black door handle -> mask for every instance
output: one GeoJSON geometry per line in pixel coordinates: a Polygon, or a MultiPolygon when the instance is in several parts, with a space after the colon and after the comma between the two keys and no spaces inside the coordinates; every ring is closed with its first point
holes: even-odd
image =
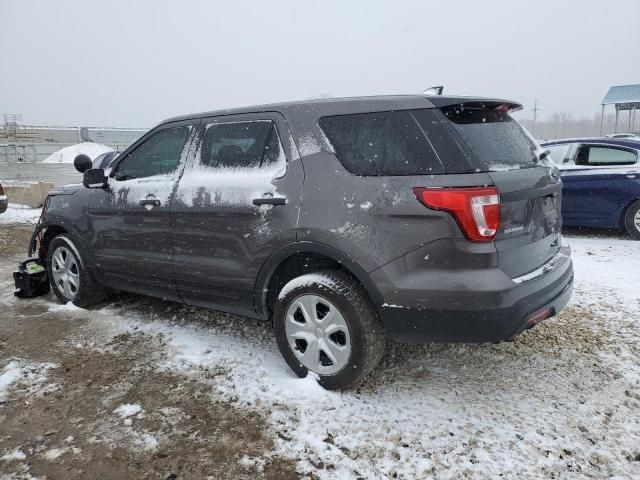
{"type": "Polygon", "coordinates": [[[286,203],[286,199],[282,197],[265,197],[261,198],[253,199],[252,203],[255,205],[285,205],[286,203]]]}
{"type": "Polygon", "coordinates": [[[148,205],[156,207],[161,205],[161,201],[157,199],[142,199],[138,202],[140,206],[146,206],[148,205]]]}

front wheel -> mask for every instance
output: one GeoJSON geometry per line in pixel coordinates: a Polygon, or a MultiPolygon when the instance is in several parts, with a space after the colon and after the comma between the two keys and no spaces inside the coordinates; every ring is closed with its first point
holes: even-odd
{"type": "Polygon", "coordinates": [[[49,279],[52,290],[59,300],[63,303],[72,302],[75,306],[86,307],[97,303],[105,297],[105,290],[93,277],[86,267],[84,260],[72,241],[66,235],[58,235],[49,243],[47,251],[47,266],[49,279]]]}
{"type": "Polygon", "coordinates": [[[338,272],[329,271],[302,275],[288,282],[281,291],[274,310],[274,323],[276,338],[280,352],[291,369],[300,377],[304,377],[311,371],[318,375],[320,384],[329,390],[349,388],[362,382],[365,377],[379,362],[384,351],[384,334],[376,312],[366,292],[353,278],[338,272]]]}
{"type": "Polygon", "coordinates": [[[640,199],[631,204],[628,208],[625,214],[625,227],[630,236],[636,240],[640,240],[640,199]]]}

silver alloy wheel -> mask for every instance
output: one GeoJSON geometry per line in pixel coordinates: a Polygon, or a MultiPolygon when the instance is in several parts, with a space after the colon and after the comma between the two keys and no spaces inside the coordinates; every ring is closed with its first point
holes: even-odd
{"type": "Polygon", "coordinates": [[[73,300],[77,293],[80,286],[80,279],[78,263],[68,247],[61,246],[56,248],[52,256],[52,264],[51,268],[54,282],[59,291],[69,300],[73,300]]]}
{"type": "Polygon", "coordinates": [[[640,208],[636,213],[634,217],[634,225],[637,230],[640,231],[640,208]]]}
{"type": "Polygon", "coordinates": [[[336,373],[347,365],[351,350],[350,336],[347,324],[343,316],[336,306],[321,296],[306,294],[294,299],[287,311],[285,323],[285,330],[289,346],[301,364],[309,370],[322,375],[328,375],[336,373]]]}

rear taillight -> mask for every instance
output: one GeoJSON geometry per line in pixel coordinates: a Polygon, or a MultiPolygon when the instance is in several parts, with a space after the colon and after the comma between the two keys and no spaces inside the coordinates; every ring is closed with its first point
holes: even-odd
{"type": "Polygon", "coordinates": [[[493,240],[498,230],[500,221],[500,200],[496,187],[440,188],[428,188],[416,187],[411,189],[420,202],[429,208],[450,213],[456,220],[465,236],[470,240],[476,242],[487,242],[493,240]]]}

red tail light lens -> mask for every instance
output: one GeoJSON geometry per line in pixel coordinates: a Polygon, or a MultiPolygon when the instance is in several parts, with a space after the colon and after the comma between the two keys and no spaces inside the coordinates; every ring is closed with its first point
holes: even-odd
{"type": "Polygon", "coordinates": [[[448,212],[454,217],[466,237],[470,240],[476,242],[488,242],[494,239],[499,227],[500,219],[500,200],[496,187],[444,188],[428,188],[416,187],[411,189],[420,202],[430,209],[448,212]]]}

